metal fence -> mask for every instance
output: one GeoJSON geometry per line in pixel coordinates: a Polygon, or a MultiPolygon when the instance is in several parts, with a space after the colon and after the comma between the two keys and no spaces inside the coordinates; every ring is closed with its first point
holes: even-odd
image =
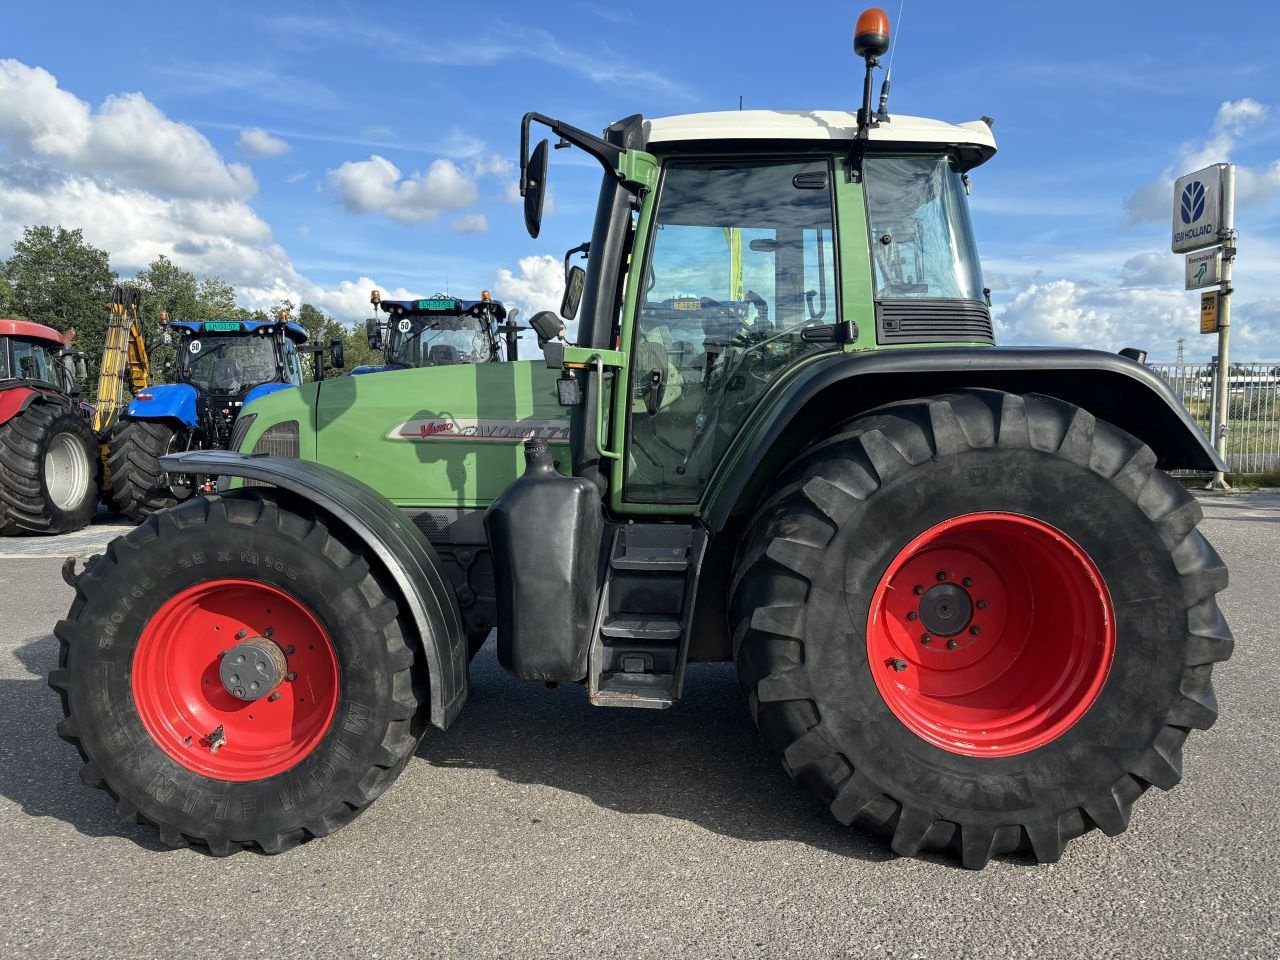
{"type": "Polygon", "coordinates": [[[1216,422],[1226,426],[1226,460],[1232,473],[1255,474],[1280,470],[1280,362],[1230,364],[1227,410],[1224,417],[1218,415],[1214,385],[1216,364],[1151,364],[1150,368],[1165,379],[1206,434],[1213,437],[1212,424],[1216,422]]]}

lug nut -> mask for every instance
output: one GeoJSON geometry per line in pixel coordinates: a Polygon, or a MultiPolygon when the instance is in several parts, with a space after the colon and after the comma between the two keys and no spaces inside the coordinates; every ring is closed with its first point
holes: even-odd
{"type": "Polygon", "coordinates": [[[287,680],[292,681],[297,679],[297,672],[290,672],[287,676],[287,680]]]}
{"type": "Polygon", "coordinates": [[[936,579],[939,581],[944,581],[947,579],[947,575],[945,571],[939,571],[936,575],[936,579]]]}
{"type": "Polygon", "coordinates": [[[269,701],[273,702],[279,700],[281,695],[279,691],[274,691],[268,696],[269,701]]]}
{"type": "Polygon", "coordinates": [[[264,631],[264,636],[269,638],[274,635],[274,628],[268,626],[264,631]]]}
{"type": "Polygon", "coordinates": [[[986,609],[988,605],[986,600],[981,599],[976,602],[976,607],[979,609],[986,609]]]}
{"type": "Polygon", "coordinates": [[[908,621],[914,621],[918,620],[918,614],[913,611],[912,612],[908,612],[906,616],[908,621]]]}
{"type": "Polygon", "coordinates": [[[893,659],[889,664],[895,672],[904,672],[908,667],[906,662],[900,659],[893,659]]]}
{"type": "Polygon", "coordinates": [[[921,644],[927,645],[931,643],[932,639],[932,635],[926,632],[921,637],[921,644]]]}
{"type": "Polygon", "coordinates": [[[970,627],[969,631],[972,636],[977,636],[981,634],[981,627],[978,625],[974,625],[970,627]]]}
{"type": "Polygon", "coordinates": [[[236,639],[244,639],[247,635],[247,630],[241,628],[236,634],[236,639]]]}
{"type": "Polygon", "coordinates": [[[924,587],[921,585],[917,585],[913,587],[913,591],[916,595],[920,595],[924,593],[924,587]]]}
{"type": "Polygon", "coordinates": [[[963,586],[967,588],[973,586],[973,581],[971,577],[965,577],[962,581],[963,586]]]}
{"type": "Polygon", "coordinates": [[[295,651],[295,646],[291,644],[286,647],[285,651],[286,655],[292,655],[295,651]]]}
{"type": "Polygon", "coordinates": [[[948,650],[955,650],[958,646],[958,642],[954,639],[949,639],[947,643],[948,650]]]}

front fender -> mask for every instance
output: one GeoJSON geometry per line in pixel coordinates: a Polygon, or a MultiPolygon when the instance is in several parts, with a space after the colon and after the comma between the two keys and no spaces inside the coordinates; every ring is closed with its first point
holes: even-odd
{"type": "Polygon", "coordinates": [[[126,413],[129,418],[139,420],[175,420],[190,428],[196,426],[196,393],[194,388],[187,384],[162,384],[143,389],[129,404],[126,413]]]}
{"type": "Polygon", "coordinates": [[[39,391],[29,387],[21,386],[16,386],[0,390],[0,426],[27,409],[34,400],[41,395],[39,391]]]}
{"type": "Polygon", "coordinates": [[[1224,471],[1228,469],[1167,383],[1147,367],[1118,355],[1093,350],[1037,348],[921,348],[852,354],[832,352],[804,366],[776,386],[737,432],[703,498],[700,512],[712,530],[722,530],[731,516],[749,513],[778,472],[803,447],[827,435],[838,424],[884,404],[963,389],[986,388],[1021,394],[1044,394],[1072,403],[1138,438],[1154,450],[1161,468],[1224,471]]]}
{"type": "Polygon", "coordinates": [[[242,455],[228,451],[195,451],[163,457],[161,461],[168,473],[232,477],[265,482],[304,499],[355,535],[391,576],[398,587],[401,610],[409,614],[417,630],[429,671],[431,722],[443,730],[457,717],[468,695],[468,658],[467,641],[454,593],[440,567],[440,561],[433,547],[403,513],[370,487],[342,473],[319,464],[287,458],[242,455]]]}
{"type": "Polygon", "coordinates": [[[284,390],[291,389],[295,386],[289,383],[275,382],[260,384],[247,392],[244,399],[244,406],[246,406],[257,398],[263,397],[284,390]]]}

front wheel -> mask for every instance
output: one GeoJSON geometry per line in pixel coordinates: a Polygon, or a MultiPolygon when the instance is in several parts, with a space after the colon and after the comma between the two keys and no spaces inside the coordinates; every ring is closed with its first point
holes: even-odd
{"type": "Polygon", "coordinates": [[[125,420],[110,439],[107,465],[109,470],[111,489],[110,499],[112,508],[134,523],[138,523],[155,513],[190,497],[194,489],[188,478],[172,478],[162,467],[159,460],[165,455],[184,451],[187,444],[186,430],[161,421],[125,420]]]}
{"type": "Polygon", "coordinates": [[[98,445],[88,424],[74,410],[62,405],[35,403],[0,427],[0,534],[58,534],[79,530],[89,524],[97,507],[98,493],[98,445]]]}
{"type": "Polygon", "coordinates": [[[427,692],[423,668],[393,597],[391,585],[313,512],[260,490],[196,498],[157,516],[112,543],[79,580],[71,612],[56,627],[61,656],[49,682],[61,694],[65,715],[58,732],[81,751],[83,780],[112,794],[122,819],[157,825],[162,841],[172,846],[193,845],[221,856],[251,845],[272,854],[342,827],[373,801],[398,775],[425,731],[427,692]]]}
{"type": "Polygon", "coordinates": [[[1195,527],[1202,515],[1197,501],[1157,468],[1151,449],[1079,408],[1045,397],[974,391],[892,405],[850,423],[843,433],[811,449],[790,471],[751,523],[736,574],[731,604],[739,674],[762,733],[783,754],[785,769],[819,795],[839,820],[884,830],[900,855],[937,851],[958,855],[965,867],[982,868],[993,855],[1025,850],[1044,862],[1056,861],[1069,840],[1097,826],[1110,835],[1126,829],[1132,804],[1151,784],[1168,790],[1181,779],[1181,749],[1190,729],[1210,727],[1217,713],[1210,677],[1213,663],[1229,658],[1233,641],[1214,597],[1226,584],[1226,568],[1195,527]]]}

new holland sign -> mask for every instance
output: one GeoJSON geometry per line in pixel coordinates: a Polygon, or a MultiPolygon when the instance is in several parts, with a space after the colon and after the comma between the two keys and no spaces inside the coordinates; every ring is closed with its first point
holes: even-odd
{"type": "Polygon", "coordinates": [[[1175,182],[1172,227],[1172,251],[1179,254],[1217,245],[1223,221],[1223,182],[1226,164],[1216,164],[1180,178],[1175,182]]]}

